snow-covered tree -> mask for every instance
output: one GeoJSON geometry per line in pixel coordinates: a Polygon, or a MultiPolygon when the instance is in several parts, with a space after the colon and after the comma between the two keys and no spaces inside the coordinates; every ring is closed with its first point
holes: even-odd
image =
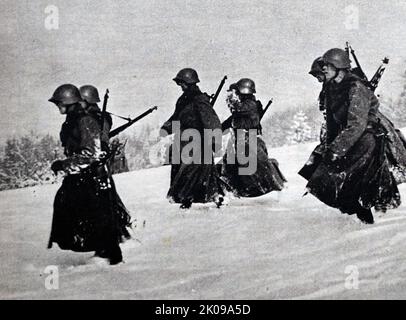
{"type": "Polygon", "coordinates": [[[4,150],[4,153],[0,160],[0,190],[18,188],[35,185],[46,182],[53,182],[56,178],[52,173],[50,169],[51,163],[57,158],[62,156],[62,149],[59,142],[49,135],[43,137],[37,136],[33,133],[19,138],[12,138],[7,140],[4,150]]]}
{"type": "Polygon", "coordinates": [[[155,159],[151,159],[151,148],[158,148],[157,144],[159,140],[159,128],[160,127],[148,124],[145,124],[136,129],[131,136],[127,136],[126,155],[128,162],[128,166],[130,170],[135,170],[152,167],[160,165],[155,159]]]}
{"type": "Polygon", "coordinates": [[[308,123],[308,118],[305,113],[305,112],[301,110],[296,113],[295,114],[292,120],[291,124],[291,129],[289,133],[288,134],[288,141],[290,144],[294,144],[306,142],[311,141],[314,139],[311,126],[308,123]]]}
{"type": "Polygon", "coordinates": [[[290,140],[293,135],[292,125],[295,115],[300,112],[304,113],[306,118],[305,122],[310,128],[311,141],[317,141],[319,138],[320,129],[321,125],[324,121],[322,113],[319,110],[317,103],[305,103],[295,106],[287,106],[276,111],[266,115],[262,121],[263,135],[268,147],[279,147],[288,144],[297,143],[290,140]]]}
{"type": "Polygon", "coordinates": [[[402,75],[403,87],[401,91],[399,96],[395,97],[385,95],[385,93],[381,93],[379,98],[380,102],[380,110],[398,127],[406,127],[406,114],[404,111],[406,107],[406,71],[403,71],[402,75]]]}

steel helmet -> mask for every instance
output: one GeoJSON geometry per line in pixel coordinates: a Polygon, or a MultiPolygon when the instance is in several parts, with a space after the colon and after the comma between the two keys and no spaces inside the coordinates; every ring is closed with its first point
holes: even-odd
{"type": "Polygon", "coordinates": [[[55,103],[61,102],[65,104],[72,104],[77,103],[82,100],[79,89],[75,86],[72,84],[64,84],[60,86],[54,91],[54,92],[52,96],[48,101],[55,103]]]}
{"type": "Polygon", "coordinates": [[[80,87],[80,92],[82,99],[89,103],[96,103],[100,102],[99,94],[97,88],[91,85],[85,85],[80,87]]]}
{"type": "Polygon", "coordinates": [[[181,70],[180,70],[176,76],[176,77],[172,79],[176,82],[177,82],[181,81],[186,83],[187,84],[195,84],[199,82],[200,82],[197,72],[193,69],[191,68],[185,68],[181,70]]]}
{"type": "Polygon", "coordinates": [[[229,89],[226,91],[232,91],[234,88],[234,90],[238,90],[236,83],[232,83],[231,85],[230,83],[229,89]]]}
{"type": "Polygon", "coordinates": [[[323,72],[322,68],[324,63],[323,58],[321,57],[317,57],[319,58],[315,59],[311,66],[309,73],[310,74],[314,76],[316,76],[318,74],[322,74],[323,72]]]}
{"type": "Polygon", "coordinates": [[[334,66],[335,68],[340,69],[350,69],[351,67],[351,62],[347,52],[345,50],[337,48],[334,48],[329,50],[324,54],[322,58],[324,63],[328,63],[334,66]]]}
{"type": "Polygon", "coordinates": [[[253,80],[247,78],[243,78],[239,80],[235,85],[240,94],[251,94],[256,93],[255,84],[253,80]]]}

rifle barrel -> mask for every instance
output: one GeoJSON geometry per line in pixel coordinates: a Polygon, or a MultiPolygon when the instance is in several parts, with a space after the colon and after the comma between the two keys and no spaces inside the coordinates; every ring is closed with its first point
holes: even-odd
{"type": "Polygon", "coordinates": [[[101,132],[103,132],[104,128],[104,123],[107,107],[107,103],[109,96],[109,89],[106,89],[106,91],[104,97],[102,112],[101,117],[101,132]]]}
{"type": "Polygon", "coordinates": [[[347,52],[349,59],[350,57],[350,47],[349,42],[346,42],[346,46],[345,51],[347,52]]]}
{"type": "Polygon", "coordinates": [[[226,80],[227,80],[227,76],[224,76],[220,83],[219,87],[218,87],[216,92],[213,97],[210,103],[213,107],[214,106],[219,95],[224,85],[226,80]]]}
{"type": "Polygon", "coordinates": [[[273,99],[270,99],[267,104],[263,111],[262,115],[261,116],[261,120],[265,114],[270,106],[273,102],[273,99]]]}
{"type": "Polygon", "coordinates": [[[109,138],[111,138],[117,135],[133,124],[146,116],[151,113],[159,107],[155,106],[154,106],[135,118],[129,121],[125,124],[109,132],[109,138]]]}
{"type": "Polygon", "coordinates": [[[361,77],[362,78],[366,81],[368,81],[368,78],[363,70],[355,53],[355,51],[350,45],[349,48],[351,50],[351,54],[356,64],[361,77]]]}
{"type": "Polygon", "coordinates": [[[389,62],[389,60],[386,56],[382,61],[382,63],[377,70],[369,82],[370,84],[370,88],[374,91],[376,90],[384,72],[389,62]]]}
{"type": "Polygon", "coordinates": [[[360,68],[360,64],[357,57],[355,53],[355,50],[351,47],[350,46],[351,54],[352,55],[357,66],[358,67],[360,68]]]}

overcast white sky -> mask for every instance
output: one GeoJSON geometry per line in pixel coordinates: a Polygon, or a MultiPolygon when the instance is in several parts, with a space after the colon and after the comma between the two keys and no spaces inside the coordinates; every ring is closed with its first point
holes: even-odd
{"type": "MultiPolygon", "coordinates": [[[[181,67],[195,67],[200,75],[202,90],[213,93],[224,74],[229,76],[228,85],[242,77],[251,77],[256,81],[258,97],[264,100],[274,97],[274,109],[283,108],[300,103],[313,102],[318,96],[319,84],[307,74],[312,60],[331,47],[343,46],[347,40],[353,45],[366,72],[371,77],[385,54],[391,58],[391,63],[381,83],[380,92],[389,96],[398,94],[400,87],[399,79],[406,66],[406,0],[345,1],[341,0],[318,1],[314,0],[252,1],[240,0],[214,1],[158,0],[154,1],[138,0],[128,1],[72,0],[68,1],[54,0],[43,1],[13,0],[2,0],[0,6],[0,50],[1,54],[0,135],[2,141],[8,136],[34,130],[40,133],[58,134],[63,118],[47,100],[58,85],[65,83],[95,84],[103,94],[106,87],[111,90],[110,111],[125,115],[135,116],[155,104],[161,108],[144,121],[160,122],[170,115],[180,91],[171,79],[181,67]],[[45,8],[52,4],[59,8],[60,25],[58,30],[47,31],[43,23],[46,17],[45,8]],[[348,15],[345,8],[352,5],[359,9],[359,29],[348,29],[348,15]]],[[[227,115],[222,95],[216,107],[222,119],[227,115]]]]}

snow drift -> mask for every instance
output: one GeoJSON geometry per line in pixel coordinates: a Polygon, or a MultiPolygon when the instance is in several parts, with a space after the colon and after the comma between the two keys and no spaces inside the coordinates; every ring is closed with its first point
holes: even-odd
{"type": "MultiPolygon", "coordinates": [[[[331,299],[368,299],[406,299],[406,213],[405,205],[376,217],[376,223],[371,226],[363,225],[352,216],[342,215],[336,210],[327,207],[310,195],[302,197],[306,181],[296,174],[309,155],[315,144],[305,144],[269,150],[270,156],[276,158],[290,183],[284,191],[253,199],[229,199],[229,204],[218,210],[213,204],[195,205],[188,211],[181,211],[178,206],[170,204],[165,198],[169,182],[169,166],[115,175],[118,191],[135,220],[133,239],[122,245],[125,263],[112,267],[102,260],[92,257],[93,253],[77,253],[59,250],[56,245],[50,250],[46,249],[52,218],[52,204],[58,185],[48,185],[0,192],[1,223],[0,228],[0,299],[331,299]],[[49,265],[56,266],[59,274],[59,290],[47,290],[45,285],[48,275],[45,269],[49,265]]],[[[401,185],[400,192],[406,202],[406,187],[401,185]]]]}

